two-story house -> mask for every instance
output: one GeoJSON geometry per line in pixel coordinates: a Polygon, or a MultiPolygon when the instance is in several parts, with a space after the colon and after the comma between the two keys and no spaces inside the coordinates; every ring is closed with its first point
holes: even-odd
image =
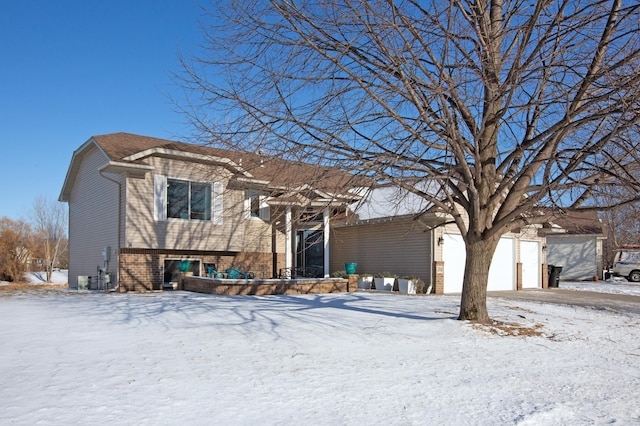
{"type": "Polygon", "coordinates": [[[351,189],[356,186],[352,176],[333,168],[288,161],[255,153],[228,150],[124,133],[117,133],[92,137],[74,152],[59,199],[69,205],[69,287],[89,285],[117,288],[121,291],[159,290],[176,281],[180,270],[200,276],[213,269],[222,271],[230,267],[253,272],[257,277],[269,278],[297,267],[317,270],[319,276],[329,275],[330,219],[345,215],[349,204],[359,198],[351,189]]]}

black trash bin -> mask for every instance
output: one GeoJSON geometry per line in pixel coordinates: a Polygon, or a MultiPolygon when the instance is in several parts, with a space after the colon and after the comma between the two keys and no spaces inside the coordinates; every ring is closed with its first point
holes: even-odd
{"type": "Polygon", "coordinates": [[[549,273],[548,286],[550,288],[558,288],[559,286],[560,274],[563,268],[560,266],[552,265],[548,265],[548,275],[549,273]]]}

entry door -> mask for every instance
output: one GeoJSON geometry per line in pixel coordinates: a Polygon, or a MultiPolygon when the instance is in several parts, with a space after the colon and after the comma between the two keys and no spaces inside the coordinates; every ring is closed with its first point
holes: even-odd
{"type": "Polygon", "coordinates": [[[305,230],[303,231],[298,231],[296,237],[296,268],[304,272],[304,275],[310,277],[320,277],[324,276],[324,234],[322,230],[305,230]]]}

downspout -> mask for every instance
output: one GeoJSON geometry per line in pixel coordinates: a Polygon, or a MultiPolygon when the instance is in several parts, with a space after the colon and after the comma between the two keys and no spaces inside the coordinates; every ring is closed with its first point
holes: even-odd
{"type": "Polygon", "coordinates": [[[117,228],[117,257],[116,280],[116,287],[112,290],[116,292],[119,288],[119,279],[120,257],[119,259],[121,244],[121,219],[122,221],[121,207],[122,183],[116,180],[104,175],[102,171],[99,171],[100,176],[114,183],[118,186],[118,202],[117,209],[118,213],[117,228]]]}

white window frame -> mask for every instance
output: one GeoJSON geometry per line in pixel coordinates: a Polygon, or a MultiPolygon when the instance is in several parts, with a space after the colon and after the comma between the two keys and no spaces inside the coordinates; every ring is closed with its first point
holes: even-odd
{"type": "Polygon", "coordinates": [[[270,207],[267,202],[267,195],[263,192],[252,190],[245,191],[244,211],[244,215],[245,219],[257,220],[270,221],[270,207]],[[253,201],[257,199],[258,205],[258,211],[256,215],[254,212],[253,205],[253,201]]]}
{"type": "Polygon", "coordinates": [[[159,221],[179,221],[202,222],[211,222],[216,225],[222,225],[223,221],[223,185],[219,182],[204,182],[176,177],[169,177],[165,175],[156,174],[154,177],[154,220],[159,221]],[[199,184],[208,184],[211,188],[211,194],[210,219],[202,219],[181,218],[168,218],[168,202],[167,187],[169,179],[199,184]]]}

